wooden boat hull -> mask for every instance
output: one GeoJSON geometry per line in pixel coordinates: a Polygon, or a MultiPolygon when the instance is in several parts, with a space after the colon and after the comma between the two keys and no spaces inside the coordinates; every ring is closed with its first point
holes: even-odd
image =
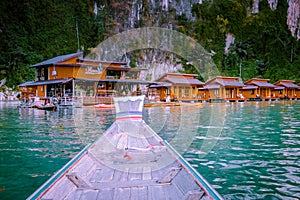
{"type": "Polygon", "coordinates": [[[37,109],[44,110],[48,110],[53,111],[57,110],[57,107],[54,105],[50,105],[48,106],[36,106],[37,109]]]}
{"type": "Polygon", "coordinates": [[[32,195],[27,199],[101,199],[105,200],[150,199],[172,199],[176,200],[187,199],[222,199],[218,193],[214,190],[200,174],[196,171],[165,141],[160,138],[141,118],[140,108],[143,107],[143,101],[139,106],[131,102],[122,106],[131,110],[133,107],[139,111],[128,111],[126,116],[123,109],[116,105],[116,120],[106,132],[94,143],[86,147],[32,195]]]}
{"type": "Polygon", "coordinates": [[[112,104],[98,104],[93,106],[95,107],[94,108],[110,109],[114,109],[116,107],[112,104]]]}

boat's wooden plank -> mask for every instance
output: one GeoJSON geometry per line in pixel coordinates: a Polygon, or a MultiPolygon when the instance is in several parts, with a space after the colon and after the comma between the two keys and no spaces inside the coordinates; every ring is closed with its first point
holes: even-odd
{"type": "Polygon", "coordinates": [[[181,170],[179,174],[174,178],[172,182],[176,183],[181,190],[182,190],[184,194],[187,194],[189,191],[200,190],[199,186],[195,181],[193,177],[184,169],[182,170],[181,170]]]}
{"type": "Polygon", "coordinates": [[[177,184],[171,183],[173,184],[166,185],[164,188],[166,195],[167,196],[166,199],[173,199],[171,200],[176,199],[180,200],[184,199],[184,195],[180,189],[178,188],[177,184]]]}
{"type": "Polygon", "coordinates": [[[172,181],[181,170],[183,168],[175,167],[177,168],[173,167],[169,169],[170,170],[156,181],[159,183],[171,183],[172,181]]]}
{"type": "Polygon", "coordinates": [[[99,191],[91,189],[83,189],[80,197],[80,200],[96,200],[98,195],[98,193],[99,191]]]}
{"type": "Polygon", "coordinates": [[[155,167],[154,165],[152,168],[152,177],[156,179],[158,179],[169,171],[170,168],[174,167],[178,167],[180,166],[178,162],[174,161],[171,163],[157,163],[155,167]]]}
{"type": "MultiPolygon", "coordinates": [[[[114,169],[113,177],[112,178],[112,182],[115,181],[120,181],[121,177],[123,174],[124,173],[126,172],[120,170],[114,169]]],[[[128,171],[127,172],[128,174],[128,171]]]]}
{"type": "Polygon", "coordinates": [[[87,155],[83,157],[81,161],[79,162],[77,166],[72,169],[72,171],[77,173],[79,176],[84,177],[88,176],[94,169],[96,165],[96,164],[95,160],[90,157],[88,153],[87,155]]]}
{"type": "Polygon", "coordinates": [[[65,176],[78,188],[81,187],[90,187],[90,185],[87,181],[80,177],[77,173],[73,172],[74,173],[70,173],[65,176]]]}
{"type": "Polygon", "coordinates": [[[152,178],[152,170],[150,166],[146,167],[143,167],[142,179],[145,180],[151,180],[152,178]]]}
{"type": "Polygon", "coordinates": [[[69,195],[64,199],[73,200],[80,200],[81,194],[82,194],[82,190],[80,189],[76,189],[72,191],[70,191],[69,195]]]}
{"type": "Polygon", "coordinates": [[[115,190],[113,200],[129,200],[131,195],[131,191],[130,188],[118,188],[116,189],[115,190]]]}
{"type": "Polygon", "coordinates": [[[65,176],[57,182],[43,197],[43,198],[48,199],[54,199],[63,198],[69,195],[69,192],[75,190],[76,188],[76,186],[65,176]]]}
{"type": "MultiPolygon", "coordinates": [[[[138,139],[137,140],[137,145],[142,148],[146,148],[150,145],[148,141],[143,134],[140,134],[138,139]]],[[[143,132],[142,132],[140,133],[145,133],[143,132]]]]}
{"type": "Polygon", "coordinates": [[[205,194],[204,191],[191,191],[187,193],[184,198],[186,200],[199,200],[203,198],[205,194]]]}
{"type": "Polygon", "coordinates": [[[165,191],[164,190],[163,186],[149,186],[148,189],[148,200],[161,200],[166,199],[165,191]]]}
{"type": "Polygon", "coordinates": [[[119,141],[122,136],[122,134],[115,129],[115,130],[105,136],[107,139],[108,140],[110,141],[112,145],[116,145],[119,141]]]}
{"type": "Polygon", "coordinates": [[[130,181],[135,180],[142,180],[143,168],[133,167],[135,168],[129,168],[128,180],[130,181]]]}
{"type": "Polygon", "coordinates": [[[93,182],[98,182],[111,181],[113,179],[114,171],[116,171],[103,165],[100,170],[99,168],[98,168],[94,170],[93,175],[89,178],[90,182],[95,183],[93,182]]]}
{"type": "Polygon", "coordinates": [[[132,188],[131,189],[131,199],[129,200],[147,200],[148,194],[147,187],[134,187],[132,188]]]}
{"type": "Polygon", "coordinates": [[[135,134],[128,134],[128,142],[127,140],[128,147],[134,148],[138,148],[138,147],[140,148],[142,147],[139,147],[137,141],[137,136],[136,138],[135,134]]]}
{"type": "Polygon", "coordinates": [[[136,187],[153,186],[159,186],[170,185],[168,184],[161,184],[156,182],[156,180],[133,180],[129,181],[122,181],[104,182],[98,182],[93,184],[92,188],[96,190],[100,190],[106,188],[117,188],[136,187]]]}
{"type": "Polygon", "coordinates": [[[98,200],[112,200],[114,195],[114,189],[101,189],[98,194],[97,199],[98,200]]]}
{"type": "Polygon", "coordinates": [[[129,168],[124,168],[124,171],[120,174],[120,178],[119,181],[122,182],[129,180],[128,179],[129,172],[129,168]]]}
{"type": "Polygon", "coordinates": [[[146,137],[147,140],[150,145],[156,145],[161,146],[160,142],[159,144],[160,140],[159,142],[156,137],[152,136],[153,137],[146,137]]]}

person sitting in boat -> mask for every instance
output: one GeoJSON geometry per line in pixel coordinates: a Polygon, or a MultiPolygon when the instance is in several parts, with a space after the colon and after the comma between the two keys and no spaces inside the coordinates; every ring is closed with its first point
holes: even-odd
{"type": "Polygon", "coordinates": [[[45,105],[50,105],[50,100],[48,99],[46,99],[45,105]]]}

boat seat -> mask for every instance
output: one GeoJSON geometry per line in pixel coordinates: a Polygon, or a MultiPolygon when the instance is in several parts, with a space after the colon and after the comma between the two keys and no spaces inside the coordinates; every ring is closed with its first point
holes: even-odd
{"type": "Polygon", "coordinates": [[[157,180],[157,183],[171,183],[175,176],[181,171],[182,167],[172,167],[167,173],[157,180]]]}
{"type": "Polygon", "coordinates": [[[184,199],[187,200],[199,200],[205,195],[204,191],[200,191],[196,190],[197,191],[190,191],[185,195],[184,199]]]}
{"type": "Polygon", "coordinates": [[[92,186],[86,182],[88,181],[86,181],[79,176],[78,177],[77,173],[73,172],[66,175],[66,177],[78,188],[87,188],[92,186]]]}

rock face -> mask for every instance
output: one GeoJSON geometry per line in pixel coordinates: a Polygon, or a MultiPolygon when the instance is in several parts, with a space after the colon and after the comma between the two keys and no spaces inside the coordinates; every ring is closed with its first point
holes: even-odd
{"type": "MultiPolygon", "coordinates": [[[[94,12],[96,16],[103,10],[107,9],[112,23],[107,28],[111,31],[108,35],[114,35],[130,29],[142,27],[158,27],[176,30],[177,23],[175,17],[179,15],[184,15],[189,20],[193,20],[195,19],[191,11],[193,5],[197,3],[202,4],[202,0],[125,0],[121,1],[114,1],[109,3],[95,4],[94,7],[94,12]]],[[[178,72],[179,70],[183,70],[183,65],[185,62],[179,58],[180,56],[166,50],[158,49],[137,49],[136,51],[130,52],[126,52],[118,58],[114,57],[114,59],[119,59],[124,60],[125,57],[130,61],[132,66],[148,69],[141,73],[141,79],[154,80],[168,72],[178,72]]],[[[107,56],[101,56],[96,59],[107,59],[107,56]]],[[[119,48],[112,44],[109,48],[119,48]]],[[[111,51],[116,51],[116,49],[111,49],[111,51]]]]}
{"type": "Polygon", "coordinates": [[[288,6],[287,24],[294,38],[295,37],[298,41],[300,38],[300,0],[288,0],[288,2],[289,8],[288,6]]]}
{"type": "MultiPolygon", "coordinates": [[[[192,15],[192,7],[196,4],[202,4],[204,0],[121,0],[113,0],[111,1],[99,1],[100,3],[95,3],[94,8],[92,9],[96,17],[102,13],[105,13],[105,25],[104,27],[107,38],[119,33],[136,28],[143,27],[159,27],[174,30],[178,30],[179,26],[176,17],[178,16],[182,16],[191,21],[196,20],[196,17],[192,15]]],[[[142,73],[142,79],[155,80],[163,74],[167,72],[175,72],[183,69],[183,65],[191,60],[182,61],[179,55],[160,49],[140,50],[131,52],[125,52],[116,59],[123,59],[125,58],[131,61],[131,65],[142,68],[148,68],[147,72],[142,73]]],[[[288,5],[287,16],[287,24],[294,38],[300,39],[300,0],[287,0],[288,5]]],[[[250,8],[252,15],[259,13],[259,4],[263,1],[268,1],[271,10],[276,10],[279,0],[253,0],[252,9],[250,8]]],[[[225,55],[229,48],[234,42],[234,33],[226,33],[225,55]]],[[[114,52],[114,44],[110,47],[114,52]]],[[[215,1],[210,1],[211,5],[215,1]]]]}
{"type": "MultiPolygon", "coordinates": [[[[300,0],[287,0],[288,5],[287,16],[287,24],[291,32],[292,36],[296,38],[298,41],[300,38],[300,0]]],[[[263,0],[254,0],[253,3],[252,12],[253,14],[257,14],[259,11],[259,3],[263,0]]],[[[268,0],[269,5],[271,10],[276,10],[278,4],[278,0],[268,0]]]]}
{"type": "Polygon", "coordinates": [[[142,71],[140,79],[144,80],[149,80],[153,81],[157,79],[163,75],[167,72],[177,72],[180,70],[182,71],[183,69],[179,59],[174,54],[157,50],[152,49],[150,50],[145,50],[141,53],[142,57],[139,57],[139,60],[135,61],[138,66],[148,70],[142,71]],[[178,65],[176,62],[177,60],[179,63],[178,65]]]}

